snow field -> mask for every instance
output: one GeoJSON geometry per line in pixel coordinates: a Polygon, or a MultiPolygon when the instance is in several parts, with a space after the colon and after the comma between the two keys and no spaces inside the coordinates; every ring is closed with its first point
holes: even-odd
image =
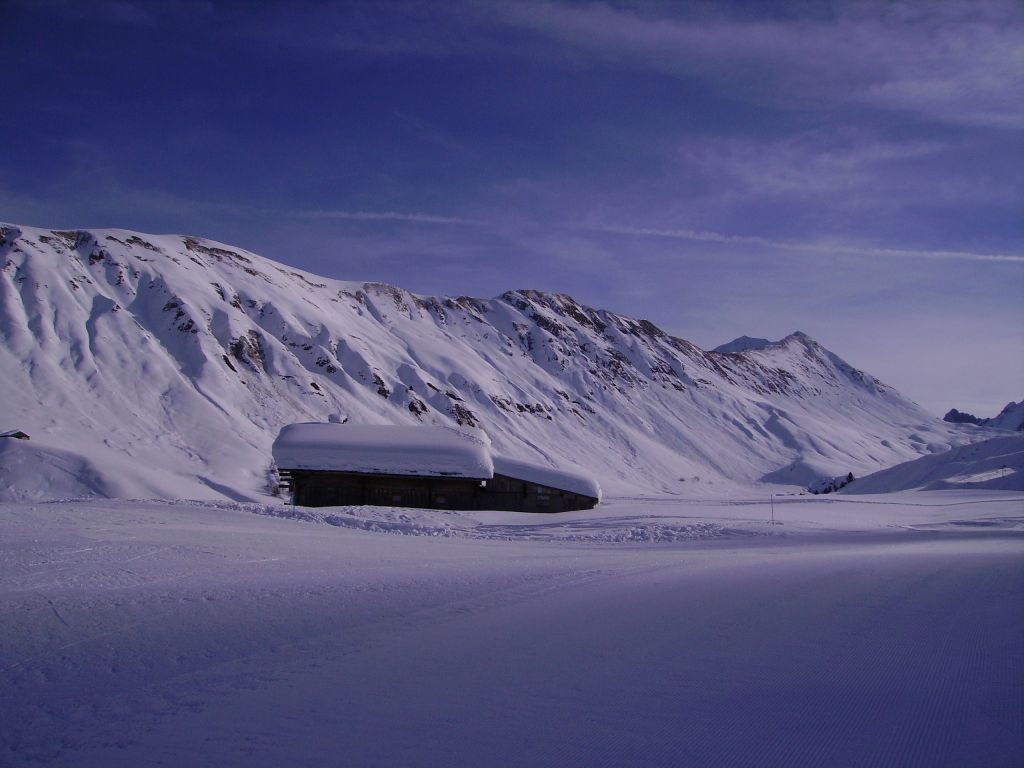
{"type": "Polygon", "coordinates": [[[1024,757],[1024,614],[1024,497],[1018,494],[949,491],[839,499],[776,499],[777,526],[769,526],[764,500],[724,501],[610,500],[584,529],[582,517],[430,512],[381,508],[315,510],[365,521],[367,529],[270,516],[289,508],[235,503],[92,501],[0,505],[0,765],[148,766],[162,764],[276,766],[287,764],[408,765],[784,765],[1017,766],[1024,757]],[[616,543],[607,533],[707,525],[709,538],[659,543],[655,535],[616,543]]]}

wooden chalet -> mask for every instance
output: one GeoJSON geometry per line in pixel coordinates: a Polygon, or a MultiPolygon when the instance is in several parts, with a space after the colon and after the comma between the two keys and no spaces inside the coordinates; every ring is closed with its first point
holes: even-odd
{"type": "Polygon", "coordinates": [[[491,456],[488,443],[482,435],[447,427],[355,425],[330,423],[293,424],[283,428],[272,448],[282,485],[290,492],[292,503],[299,506],[375,505],[462,510],[499,510],[533,512],[557,512],[592,508],[601,500],[599,484],[584,476],[526,462],[491,456]]]}

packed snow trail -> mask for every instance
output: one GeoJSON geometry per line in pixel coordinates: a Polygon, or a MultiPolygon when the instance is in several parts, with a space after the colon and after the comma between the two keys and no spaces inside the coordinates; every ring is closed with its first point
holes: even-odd
{"type": "MultiPolygon", "coordinates": [[[[936,511],[898,503],[803,505],[804,518],[817,509],[842,510],[849,527],[863,505],[872,522],[866,529],[822,533],[790,523],[787,536],[738,536],[669,544],[619,544],[401,536],[284,520],[211,505],[109,502],[0,506],[0,764],[100,766],[198,765],[554,765],[1019,766],[1024,760],[1024,614],[1024,537],[1012,528],[940,524],[936,511]],[[882,512],[909,527],[876,527],[882,512]]],[[[984,523],[1021,515],[1021,499],[958,505],[949,520],[984,523]]]]}

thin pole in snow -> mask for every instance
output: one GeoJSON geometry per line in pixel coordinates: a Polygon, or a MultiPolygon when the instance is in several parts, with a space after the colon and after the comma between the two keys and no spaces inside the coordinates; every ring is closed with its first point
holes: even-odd
{"type": "Polygon", "coordinates": [[[771,524],[773,525],[775,524],[774,511],[774,494],[770,494],[771,512],[771,524]]]}

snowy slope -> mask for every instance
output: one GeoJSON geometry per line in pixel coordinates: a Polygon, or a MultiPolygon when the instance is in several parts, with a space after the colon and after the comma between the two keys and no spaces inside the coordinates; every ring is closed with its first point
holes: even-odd
{"type": "Polygon", "coordinates": [[[992,418],[984,420],[984,425],[999,429],[1015,431],[1024,431],[1024,400],[1017,402],[1011,402],[1006,405],[998,415],[992,418]]]}
{"type": "Polygon", "coordinates": [[[945,453],[927,456],[882,470],[848,485],[842,492],[849,494],[886,493],[917,489],[938,490],[962,488],[1024,491],[1024,435],[1003,435],[967,445],[957,447],[945,453]]]}
{"type": "Polygon", "coordinates": [[[486,429],[498,454],[596,475],[610,494],[643,492],[705,494],[761,480],[797,484],[852,471],[858,476],[980,436],[977,429],[946,424],[798,332],[774,343],[732,354],[706,352],[643,321],[580,305],[567,295],[515,290],[494,299],[420,297],[390,285],[335,281],[295,270],[244,250],[199,238],[149,235],[120,230],[54,231],[0,225],[0,395],[5,405],[0,431],[23,429],[32,441],[6,440],[0,459],[0,498],[93,495],[255,499],[268,488],[272,441],[283,424],[339,416],[354,424],[455,424],[486,429]],[[44,465],[52,479],[13,467],[44,465]]]}
{"type": "Polygon", "coordinates": [[[608,507],[560,516],[391,510],[396,520],[360,530],[337,519],[384,512],[384,508],[309,510],[258,504],[102,500],[0,507],[0,765],[90,768],[335,766],[643,766],[862,766],[1019,768],[1024,762],[1024,611],[1024,541],[1020,494],[945,491],[884,500],[798,496],[776,506],[777,526],[768,525],[768,504],[659,500],[656,504],[610,501],[608,507]],[[334,515],[329,526],[250,513],[259,509],[334,515]],[[463,524],[463,531],[429,525],[432,520],[463,524]]]}

